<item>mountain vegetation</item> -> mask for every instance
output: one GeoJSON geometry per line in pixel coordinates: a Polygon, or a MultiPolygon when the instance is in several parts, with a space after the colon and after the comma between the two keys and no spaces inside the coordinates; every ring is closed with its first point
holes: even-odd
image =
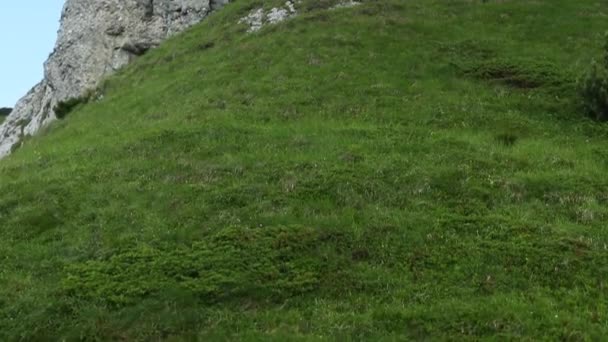
{"type": "Polygon", "coordinates": [[[303,13],[294,18],[251,34],[239,20],[262,2],[238,0],[190,30],[167,41],[102,83],[99,99],[70,107],[71,111],[0,163],[0,340],[124,340],[128,341],[231,340],[297,341],[336,340],[530,340],[599,341],[608,335],[608,177],[607,126],[589,117],[577,83],[593,59],[601,58],[608,4],[595,0],[480,1],[470,0],[371,0],[350,8],[329,9],[335,1],[302,0],[303,13]]]}
{"type": "Polygon", "coordinates": [[[0,124],[4,121],[7,116],[12,112],[12,108],[5,107],[1,107],[3,108],[0,108],[0,124]]]}

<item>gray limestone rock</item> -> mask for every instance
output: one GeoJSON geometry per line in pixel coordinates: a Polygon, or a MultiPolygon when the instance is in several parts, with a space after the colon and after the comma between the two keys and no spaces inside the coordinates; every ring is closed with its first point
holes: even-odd
{"type": "MultiPolygon", "coordinates": [[[[248,15],[240,19],[238,23],[248,26],[247,32],[252,33],[259,31],[266,25],[271,25],[279,23],[294,17],[298,15],[298,8],[301,3],[301,0],[287,0],[283,6],[271,8],[270,10],[265,11],[264,8],[256,8],[250,11],[248,15]]],[[[361,4],[361,2],[352,0],[344,0],[329,8],[332,10],[353,7],[361,4]]]]}
{"type": "Polygon", "coordinates": [[[287,0],[283,7],[272,8],[268,11],[266,11],[262,8],[258,8],[253,10],[246,16],[239,20],[239,24],[245,24],[249,27],[248,32],[250,33],[259,31],[265,24],[277,24],[299,14],[297,12],[296,5],[300,3],[300,0],[287,0]]]}
{"type": "Polygon", "coordinates": [[[225,5],[230,0],[66,0],[61,17],[61,23],[55,48],[44,66],[45,72],[44,79],[19,101],[12,112],[0,127],[0,158],[9,154],[15,145],[20,143],[23,136],[35,134],[38,130],[56,118],[53,109],[58,102],[82,95],[86,91],[94,88],[103,77],[114,72],[128,63],[134,58],[157,46],[165,39],[199,22],[212,11],[225,5]]]}

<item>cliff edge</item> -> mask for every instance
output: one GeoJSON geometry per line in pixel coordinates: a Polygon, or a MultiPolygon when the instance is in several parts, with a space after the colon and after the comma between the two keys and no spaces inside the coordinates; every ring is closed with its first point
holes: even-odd
{"type": "Polygon", "coordinates": [[[208,14],[226,4],[228,0],[66,0],[61,17],[61,23],[55,48],[44,65],[44,79],[30,90],[15,106],[13,111],[0,128],[0,158],[10,154],[14,147],[18,145],[24,136],[32,135],[56,118],[53,109],[58,102],[82,95],[86,90],[94,87],[105,76],[112,73],[127,64],[135,57],[158,45],[169,36],[180,32],[205,18],[208,14]]]}

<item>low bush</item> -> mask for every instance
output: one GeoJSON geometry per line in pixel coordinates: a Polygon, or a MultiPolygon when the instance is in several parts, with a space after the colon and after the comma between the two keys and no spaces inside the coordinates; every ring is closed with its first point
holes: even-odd
{"type": "Polygon", "coordinates": [[[0,116],[7,116],[12,112],[12,108],[4,107],[2,108],[0,108],[0,116]]]}
{"type": "Polygon", "coordinates": [[[216,303],[242,297],[252,300],[281,300],[310,292],[322,285],[324,279],[344,268],[345,261],[337,250],[331,250],[332,245],[325,240],[329,233],[318,229],[292,226],[257,229],[253,228],[233,227],[221,230],[191,245],[178,248],[171,246],[155,248],[149,246],[118,251],[108,258],[71,265],[68,269],[69,276],[64,282],[64,290],[71,296],[82,299],[94,299],[110,306],[124,306],[177,291],[191,295],[206,303],[216,303]]]}
{"type": "Polygon", "coordinates": [[[579,89],[583,105],[588,115],[599,121],[604,121],[608,120],[608,33],[604,37],[603,60],[600,62],[593,60],[590,68],[587,72],[579,81],[579,89]]]}
{"type": "Polygon", "coordinates": [[[568,77],[559,71],[558,67],[550,63],[545,63],[532,60],[510,60],[498,58],[492,58],[479,62],[473,63],[465,68],[465,74],[479,79],[496,82],[500,83],[513,88],[522,89],[535,89],[542,88],[561,93],[564,87],[571,83],[568,79],[568,77]]]}
{"type": "Polygon", "coordinates": [[[64,118],[79,105],[87,103],[89,100],[89,96],[80,96],[78,97],[70,98],[64,101],[59,101],[56,106],[54,106],[53,110],[55,114],[58,119],[62,119],[64,118]]]}

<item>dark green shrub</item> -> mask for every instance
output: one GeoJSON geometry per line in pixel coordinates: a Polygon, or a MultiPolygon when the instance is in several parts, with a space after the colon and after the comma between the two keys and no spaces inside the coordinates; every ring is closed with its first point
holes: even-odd
{"type": "MultiPolygon", "coordinates": [[[[328,238],[328,231],[291,225],[291,227],[269,227],[262,229],[238,227],[230,227],[220,230],[188,246],[176,248],[168,245],[155,247],[143,246],[117,251],[106,259],[92,260],[71,265],[67,269],[69,275],[63,285],[64,292],[76,298],[92,298],[111,306],[125,306],[156,296],[177,291],[206,303],[216,303],[240,297],[253,301],[284,300],[293,296],[309,293],[330,279],[330,275],[344,267],[345,255],[335,248],[335,242],[328,238]],[[331,253],[334,258],[330,261],[326,260],[321,250],[331,253]]],[[[56,221],[49,221],[45,225],[55,225],[56,221]]]]}
{"type": "Polygon", "coordinates": [[[79,96],[81,97],[76,97],[68,99],[67,100],[58,102],[56,106],[52,109],[59,120],[64,118],[79,105],[86,104],[89,100],[89,96],[79,96]]]}
{"type": "Polygon", "coordinates": [[[561,92],[567,85],[571,83],[566,75],[559,71],[558,67],[550,63],[521,59],[517,60],[513,60],[497,58],[492,58],[480,62],[476,62],[464,68],[465,74],[480,79],[500,83],[512,88],[523,89],[540,89],[551,90],[555,92],[561,92]]]}
{"type": "Polygon", "coordinates": [[[603,60],[600,62],[593,60],[589,70],[579,81],[579,88],[582,99],[583,105],[588,114],[595,119],[600,121],[604,121],[608,120],[608,34],[606,34],[604,40],[603,55],[604,53],[603,60]]]}
{"type": "Polygon", "coordinates": [[[7,116],[12,112],[12,108],[2,107],[4,108],[0,108],[0,116],[7,116]]]}
{"type": "Polygon", "coordinates": [[[501,143],[506,146],[514,146],[518,139],[518,136],[515,134],[510,132],[507,132],[499,134],[495,137],[498,142],[501,143]]]}

